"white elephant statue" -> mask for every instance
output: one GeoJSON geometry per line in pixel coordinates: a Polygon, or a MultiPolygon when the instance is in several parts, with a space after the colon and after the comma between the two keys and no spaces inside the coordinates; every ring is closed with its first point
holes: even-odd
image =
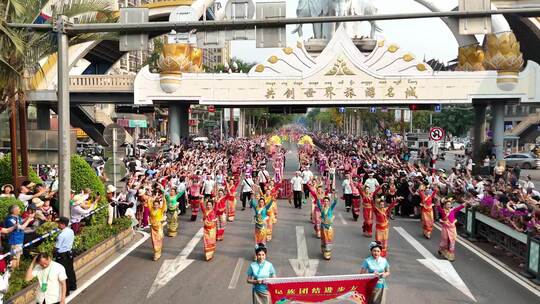
{"type": "MultiPolygon", "coordinates": [[[[329,7],[328,2],[331,0],[299,0],[296,12],[297,17],[313,17],[328,16],[328,11],[329,7]]],[[[313,25],[313,31],[315,39],[319,39],[323,38],[323,24],[319,23],[313,25]]],[[[302,25],[300,23],[292,33],[298,33],[300,37],[303,37],[302,25]]]]}
{"type": "MultiPolygon", "coordinates": [[[[373,0],[331,0],[330,3],[330,15],[341,16],[351,16],[356,15],[365,16],[374,15],[377,13],[377,9],[375,5],[373,0]]],[[[360,30],[360,26],[361,22],[350,22],[344,24],[347,31],[351,37],[357,37],[360,30]]],[[[376,32],[381,30],[377,25],[375,21],[369,21],[371,27],[370,38],[374,38],[376,32]]],[[[339,22],[336,26],[339,27],[339,22]]]]}

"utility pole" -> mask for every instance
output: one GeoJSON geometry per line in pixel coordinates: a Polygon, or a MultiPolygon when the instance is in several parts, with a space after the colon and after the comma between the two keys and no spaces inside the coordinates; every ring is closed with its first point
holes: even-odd
{"type": "Polygon", "coordinates": [[[69,85],[68,36],[66,30],[66,26],[68,23],[68,18],[62,15],[58,15],[56,20],[55,29],[57,33],[58,53],[58,62],[57,66],[58,84],[57,90],[58,100],[58,118],[59,122],[58,137],[58,150],[59,180],[59,210],[61,216],[70,217],[70,200],[71,182],[70,149],[71,145],[70,138],[71,134],[70,125],[70,106],[69,85]]]}

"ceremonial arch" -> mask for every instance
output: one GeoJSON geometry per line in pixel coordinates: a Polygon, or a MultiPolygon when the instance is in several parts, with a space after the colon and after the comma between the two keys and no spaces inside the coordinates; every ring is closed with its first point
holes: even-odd
{"type": "MultiPolygon", "coordinates": [[[[523,103],[540,102],[540,66],[534,62],[528,62],[522,71],[489,70],[481,71],[433,71],[430,66],[397,45],[380,39],[370,54],[361,52],[343,28],[339,28],[320,55],[315,58],[309,55],[302,42],[282,50],[252,68],[249,73],[222,73],[178,72],[179,64],[187,59],[185,46],[171,52],[162,60],[162,73],[151,73],[147,67],[143,68],[136,77],[134,87],[134,103],[141,105],[163,102],[178,103],[177,110],[174,106],[169,109],[173,118],[176,114],[179,122],[187,112],[186,107],[194,103],[209,105],[234,106],[289,106],[293,105],[315,107],[395,105],[413,104],[469,104],[475,106],[475,130],[484,130],[485,105],[492,106],[495,145],[501,140],[497,157],[502,160],[502,141],[504,134],[504,105],[508,103],[523,103]]],[[[482,140],[481,131],[474,140],[482,140]]]]}

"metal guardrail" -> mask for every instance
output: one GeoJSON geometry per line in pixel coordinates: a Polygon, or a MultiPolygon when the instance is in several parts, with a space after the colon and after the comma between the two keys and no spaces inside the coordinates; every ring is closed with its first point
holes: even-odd
{"type": "Polygon", "coordinates": [[[135,75],[74,75],[69,77],[70,89],[73,92],[133,92],[133,86],[135,78],[135,75]]]}
{"type": "Polygon", "coordinates": [[[527,234],[519,232],[504,224],[479,212],[474,208],[468,208],[463,210],[458,217],[458,221],[465,226],[466,233],[469,239],[473,242],[479,236],[486,239],[490,242],[494,243],[515,255],[525,260],[525,268],[522,274],[526,277],[530,278],[535,283],[540,285],[540,237],[532,235],[532,233],[527,234]]]}

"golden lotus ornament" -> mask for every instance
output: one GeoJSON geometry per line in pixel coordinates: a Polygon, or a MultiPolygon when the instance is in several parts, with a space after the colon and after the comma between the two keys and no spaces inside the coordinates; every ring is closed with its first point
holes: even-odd
{"type": "Polygon", "coordinates": [[[523,56],[520,50],[520,45],[513,32],[501,32],[503,33],[490,34],[486,35],[485,42],[485,50],[484,67],[488,70],[496,70],[498,75],[497,84],[500,89],[506,91],[510,91],[514,89],[518,81],[519,72],[524,63],[523,56]]]}
{"type": "Polygon", "coordinates": [[[160,75],[160,85],[162,90],[167,93],[174,93],[180,87],[181,83],[182,73],[199,72],[202,70],[202,50],[198,48],[193,47],[189,44],[185,43],[175,43],[173,44],[164,44],[162,53],[158,61],[158,66],[161,70],[160,75]]]}
{"type": "Polygon", "coordinates": [[[484,51],[480,45],[476,44],[471,45],[459,47],[458,52],[458,64],[456,68],[457,71],[481,71],[485,70],[483,63],[485,56],[484,51]]]}

